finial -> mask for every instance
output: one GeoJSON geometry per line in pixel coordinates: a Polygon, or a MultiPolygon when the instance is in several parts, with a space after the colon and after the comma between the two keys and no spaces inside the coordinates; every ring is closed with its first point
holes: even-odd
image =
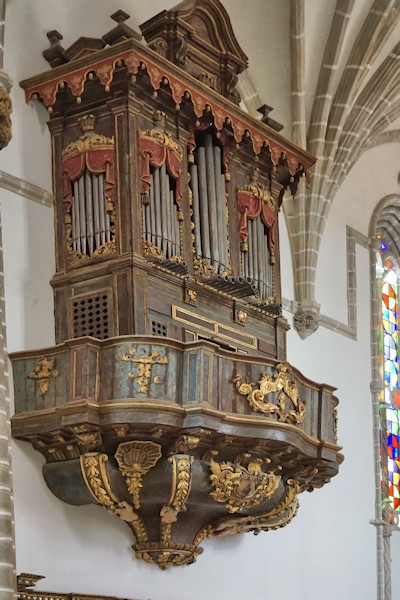
{"type": "Polygon", "coordinates": [[[130,18],[130,15],[124,11],[120,9],[121,10],[118,10],[109,17],[119,24],[120,23],[122,23],[130,18]]]}

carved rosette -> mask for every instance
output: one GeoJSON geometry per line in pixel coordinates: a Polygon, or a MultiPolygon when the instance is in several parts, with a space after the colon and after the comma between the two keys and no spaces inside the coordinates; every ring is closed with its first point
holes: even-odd
{"type": "Polygon", "coordinates": [[[130,442],[125,442],[119,445],[115,457],[118,463],[120,471],[125,478],[128,489],[133,499],[133,504],[136,509],[140,508],[140,491],[143,486],[142,482],[142,478],[157,462],[161,456],[161,445],[148,441],[134,441],[130,442]]]}
{"type": "Polygon", "coordinates": [[[296,382],[290,379],[288,374],[291,370],[291,366],[287,362],[277,366],[278,372],[272,377],[266,372],[264,372],[260,381],[258,389],[253,389],[256,383],[245,383],[240,374],[235,377],[233,381],[237,389],[241,395],[245,395],[254,411],[258,411],[268,415],[276,415],[280,421],[288,423],[299,424],[305,419],[305,404],[299,397],[299,395],[296,382]],[[278,392],[276,404],[266,399],[267,395],[278,392]],[[289,400],[290,406],[286,406],[289,400]]]}

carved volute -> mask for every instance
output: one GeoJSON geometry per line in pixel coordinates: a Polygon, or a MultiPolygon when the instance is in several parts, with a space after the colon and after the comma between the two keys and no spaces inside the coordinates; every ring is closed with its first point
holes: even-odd
{"type": "Polygon", "coordinates": [[[256,533],[282,527],[296,515],[299,493],[325,485],[337,472],[342,458],[336,437],[336,400],[332,386],[311,382],[286,361],[287,320],[282,316],[278,214],[285,188],[295,193],[300,177],[309,177],[314,158],[261,121],[251,118],[237,106],[236,77],[246,65],[246,58],[236,41],[226,11],[217,0],[188,0],[148,21],[141,27],[149,46],[126,23],[128,16],[120,10],[112,16],[117,25],[100,39],[82,37],[66,50],[60,46],[61,34],[51,31],[46,56],[52,69],[21,83],[28,101],[36,99],[48,108],[53,151],[56,242],[56,271],[53,278],[57,346],[13,355],[16,414],[11,423],[15,438],[30,441],[45,458],[44,474],[48,487],[62,500],[71,504],[98,504],[125,521],[134,534],[136,556],[164,568],[193,562],[202,551],[200,544],[206,537],[252,531],[256,533]]]}

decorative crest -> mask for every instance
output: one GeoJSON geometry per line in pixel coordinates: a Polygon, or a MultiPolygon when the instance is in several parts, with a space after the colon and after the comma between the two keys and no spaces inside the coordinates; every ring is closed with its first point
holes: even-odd
{"type": "Polygon", "coordinates": [[[262,470],[263,459],[257,458],[250,461],[247,468],[240,464],[236,463],[226,462],[218,463],[212,459],[210,462],[211,471],[210,480],[215,488],[210,494],[217,502],[225,503],[227,510],[232,513],[256,506],[265,500],[271,497],[278,487],[281,477],[277,475],[272,471],[264,472],[262,470]]]}
{"type": "Polygon", "coordinates": [[[295,381],[291,381],[288,374],[291,370],[291,366],[287,363],[278,365],[278,372],[272,377],[265,371],[259,383],[259,389],[253,389],[256,383],[243,383],[241,374],[237,375],[233,380],[239,393],[246,396],[253,410],[261,412],[265,414],[276,414],[280,421],[297,424],[301,423],[304,419],[305,415],[305,403],[299,399],[297,385],[295,381]],[[278,396],[278,403],[275,404],[265,399],[267,395],[275,392],[280,392],[278,396]],[[294,408],[288,410],[286,404],[288,399],[294,408]]]}

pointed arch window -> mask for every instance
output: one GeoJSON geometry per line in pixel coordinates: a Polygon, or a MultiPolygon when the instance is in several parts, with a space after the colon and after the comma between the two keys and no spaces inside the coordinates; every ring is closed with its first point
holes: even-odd
{"type": "Polygon", "coordinates": [[[381,343],[383,363],[383,372],[384,386],[382,402],[381,424],[382,476],[382,485],[383,501],[391,511],[400,512],[400,396],[399,373],[399,303],[397,277],[393,262],[389,259],[385,259],[381,292],[382,300],[382,336],[381,343]]]}

